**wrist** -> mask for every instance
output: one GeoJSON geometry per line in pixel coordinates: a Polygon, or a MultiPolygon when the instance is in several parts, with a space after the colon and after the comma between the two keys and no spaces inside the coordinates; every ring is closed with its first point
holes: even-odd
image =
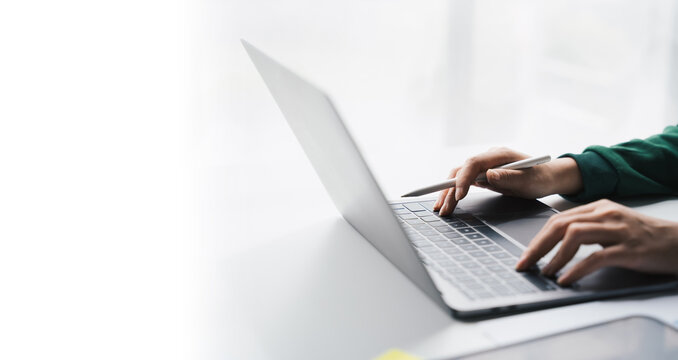
{"type": "Polygon", "coordinates": [[[550,194],[575,195],[583,190],[583,183],[581,173],[575,159],[568,157],[562,157],[545,164],[549,166],[549,173],[551,174],[550,185],[551,183],[550,194]]]}

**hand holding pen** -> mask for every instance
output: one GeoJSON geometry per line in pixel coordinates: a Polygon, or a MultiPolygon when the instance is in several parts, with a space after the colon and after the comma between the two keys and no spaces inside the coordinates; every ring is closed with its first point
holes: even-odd
{"type": "Polygon", "coordinates": [[[470,158],[461,166],[453,169],[450,173],[449,179],[455,179],[453,186],[445,189],[441,192],[434,206],[434,210],[439,211],[441,216],[450,215],[459,201],[465,197],[471,185],[482,187],[507,195],[534,199],[553,194],[572,194],[578,192],[582,187],[581,175],[575,161],[571,158],[560,158],[544,163],[545,157],[534,158],[518,167],[528,167],[521,169],[501,169],[496,167],[531,158],[527,155],[507,148],[495,148],[486,152],[470,158]]]}

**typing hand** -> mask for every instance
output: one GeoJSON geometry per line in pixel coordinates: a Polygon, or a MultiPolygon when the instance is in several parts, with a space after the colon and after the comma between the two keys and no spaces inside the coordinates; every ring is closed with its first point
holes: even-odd
{"type": "Polygon", "coordinates": [[[443,216],[451,214],[459,201],[465,197],[471,185],[482,187],[507,195],[525,198],[537,198],[556,193],[567,194],[575,193],[581,189],[581,176],[575,161],[570,158],[563,158],[530,168],[519,170],[488,170],[508,163],[528,158],[528,155],[506,148],[494,148],[469,159],[461,166],[453,169],[450,173],[449,178],[457,178],[456,187],[442,191],[433,208],[443,216]],[[475,182],[476,177],[483,173],[487,176],[487,181],[475,182]]]}
{"type": "Polygon", "coordinates": [[[562,285],[567,285],[602,267],[609,266],[617,266],[645,272],[678,274],[678,223],[650,217],[608,200],[601,200],[572,209],[553,216],[531,242],[528,248],[523,254],[516,267],[519,270],[527,269],[552,249],[560,241],[561,247],[549,264],[541,270],[546,275],[553,275],[572,259],[581,245],[597,243],[605,247],[575,265],[557,280],[562,285]]]}

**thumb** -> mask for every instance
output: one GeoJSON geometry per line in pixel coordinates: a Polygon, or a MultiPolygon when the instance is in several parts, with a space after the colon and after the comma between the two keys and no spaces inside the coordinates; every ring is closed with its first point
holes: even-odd
{"type": "Polygon", "coordinates": [[[512,189],[520,185],[522,172],[513,170],[495,169],[491,169],[486,172],[487,181],[491,186],[502,189],[512,189]]]}

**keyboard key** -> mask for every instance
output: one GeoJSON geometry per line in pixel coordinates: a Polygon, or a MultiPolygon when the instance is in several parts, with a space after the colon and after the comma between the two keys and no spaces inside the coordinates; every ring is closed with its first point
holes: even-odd
{"type": "Polygon", "coordinates": [[[467,269],[473,269],[480,268],[480,266],[478,263],[472,262],[465,262],[461,264],[461,266],[467,269]]]}
{"type": "Polygon", "coordinates": [[[455,281],[462,282],[471,281],[475,281],[473,277],[469,275],[464,271],[463,273],[455,274],[454,273],[454,277],[455,281]]]}
{"type": "Polygon", "coordinates": [[[497,262],[491,258],[487,257],[485,258],[483,258],[477,259],[477,261],[484,265],[490,265],[497,264],[497,262]]]}
{"type": "Polygon", "coordinates": [[[422,201],[424,202],[420,202],[419,204],[428,210],[432,212],[433,210],[433,206],[435,203],[435,201],[422,201]]]}
{"type": "Polygon", "coordinates": [[[454,239],[449,239],[449,240],[457,245],[461,246],[462,245],[469,244],[471,243],[467,240],[462,238],[452,238],[454,239]]]}
{"type": "Polygon", "coordinates": [[[417,203],[405,203],[401,205],[405,206],[404,207],[413,212],[422,211],[426,211],[426,209],[421,205],[417,203]]]}
{"type": "Polygon", "coordinates": [[[419,218],[417,216],[413,214],[408,212],[408,213],[401,215],[399,215],[400,218],[404,220],[408,220],[417,219],[419,218]]]}
{"type": "Polygon", "coordinates": [[[422,230],[420,230],[420,233],[425,236],[431,236],[438,235],[438,233],[436,231],[429,228],[428,229],[422,230]]]}
{"type": "Polygon", "coordinates": [[[463,221],[472,226],[480,226],[484,225],[481,221],[474,216],[470,214],[464,213],[460,213],[462,214],[456,214],[456,217],[463,221]]]}
{"type": "Polygon", "coordinates": [[[455,262],[449,259],[444,259],[446,260],[440,260],[437,264],[444,268],[451,267],[458,267],[455,262]]]}
{"type": "Polygon", "coordinates": [[[475,300],[476,298],[471,294],[470,290],[465,289],[457,287],[456,287],[458,291],[462,293],[462,294],[466,296],[466,298],[470,299],[471,300],[475,300]]]}
{"type": "Polygon", "coordinates": [[[501,285],[494,285],[490,287],[494,292],[500,295],[505,296],[513,295],[514,293],[512,290],[505,286],[501,285]]]}
{"type": "Polygon", "coordinates": [[[516,274],[507,271],[505,272],[501,272],[494,274],[500,278],[505,280],[514,279],[516,278],[516,274]]]}
{"type": "Polygon", "coordinates": [[[474,281],[475,282],[467,282],[463,283],[463,284],[466,288],[474,290],[475,289],[484,289],[485,287],[481,284],[474,281]]]}
{"type": "Polygon", "coordinates": [[[469,261],[471,259],[467,256],[462,254],[458,255],[456,255],[452,256],[453,259],[459,262],[469,261]]]}
{"type": "Polygon", "coordinates": [[[437,242],[436,245],[441,248],[458,248],[454,244],[448,241],[443,241],[445,242],[437,242]]]}
{"type": "Polygon", "coordinates": [[[417,247],[417,250],[422,253],[430,257],[433,255],[442,255],[441,251],[438,248],[434,247],[417,247]]]}
{"type": "Polygon", "coordinates": [[[478,226],[476,229],[492,240],[497,244],[513,255],[517,257],[522,254],[522,250],[517,246],[499,234],[488,226],[478,226]]]}
{"type": "Polygon", "coordinates": [[[511,268],[515,268],[516,263],[517,265],[517,260],[512,258],[511,259],[507,259],[501,260],[502,263],[507,266],[511,268]]]}
{"type": "Polygon", "coordinates": [[[492,265],[487,265],[487,269],[493,272],[506,272],[507,270],[507,269],[500,265],[496,264],[490,264],[492,265]]]}
{"type": "Polygon", "coordinates": [[[495,297],[494,295],[489,292],[485,291],[474,291],[471,293],[475,296],[474,297],[481,299],[487,299],[495,297]]]}
{"type": "Polygon", "coordinates": [[[510,258],[510,256],[508,253],[504,252],[495,252],[490,254],[493,254],[491,255],[498,259],[503,259],[510,258]]]}
{"type": "Polygon", "coordinates": [[[412,244],[416,247],[415,248],[426,253],[429,253],[435,251],[431,248],[435,248],[436,247],[432,244],[428,243],[423,243],[425,244],[412,244]]]}
{"type": "Polygon", "coordinates": [[[405,220],[408,224],[413,225],[417,224],[421,224],[425,223],[421,220],[417,218],[413,219],[407,219],[405,220]]]}
{"type": "Polygon", "coordinates": [[[485,285],[490,285],[494,286],[500,284],[499,280],[491,276],[487,275],[483,276],[478,277],[478,280],[482,283],[487,284],[485,285]]]}
{"type": "Polygon", "coordinates": [[[482,239],[485,237],[480,234],[476,233],[471,233],[466,235],[466,237],[469,239],[475,240],[482,239]]]}
{"type": "Polygon", "coordinates": [[[428,226],[428,225],[424,223],[419,220],[421,223],[416,224],[412,225],[413,228],[419,230],[427,230],[432,228],[428,226]]]}
{"type": "Polygon", "coordinates": [[[479,246],[483,246],[490,245],[493,243],[486,239],[481,239],[479,240],[475,240],[473,243],[479,246]]]}
{"type": "Polygon", "coordinates": [[[444,247],[443,250],[444,252],[450,255],[456,255],[463,254],[463,252],[455,246],[452,243],[452,247],[444,247]]]}
{"type": "Polygon", "coordinates": [[[497,247],[499,246],[492,245],[490,246],[486,246],[481,248],[487,252],[496,252],[501,251],[501,248],[497,247]]]}
{"type": "Polygon", "coordinates": [[[468,254],[475,258],[489,257],[488,256],[488,254],[482,251],[478,251],[480,250],[476,251],[472,251],[468,254]]]}
{"type": "Polygon", "coordinates": [[[461,283],[466,284],[473,283],[477,283],[477,282],[476,278],[467,274],[465,275],[455,276],[456,279],[461,283]]]}
{"type": "Polygon", "coordinates": [[[433,216],[423,216],[425,217],[421,217],[421,221],[422,220],[426,222],[435,222],[439,221],[437,217],[433,216]]]}
{"type": "Polygon", "coordinates": [[[469,243],[467,244],[461,245],[460,248],[466,251],[471,251],[480,250],[474,245],[469,243]]]}
{"type": "Polygon", "coordinates": [[[444,270],[450,274],[455,275],[465,275],[466,273],[466,271],[464,269],[456,267],[448,267],[444,270]]]}
{"type": "Polygon", "coordinates": [[[489,273],[485,270],[481,268],[477,268],[475,269],[471,269],[470,272],[472,274],[479,277],[488,275],[489,273]]]}
{"type": "Polygon", "coordinates": [[[401,208],[399,209],[397,209],[393,210],[393,212],[399,215],[406,214],[410,214],[410,213],[407,209],[401,208]]]}
{"type": "Polygon", "coordinates": [[[390,207],[394,210],[401,209],[405,208],[401,205],[403,204],[390,204],[390,207]]]}
{"type": "Polygon", "coordinates": [[[463,228],[456,229],[461,233],[464,234],[474,233],[476,232],[473,228],[467,227],[463,228]]]}
{"type": "Polygon", "coordinates": [[[447,239],[440,235],[435,234],[433,235],[427,236],[427,239],[433,242],[449,242],[447,239]]]}
{"type": "Polygon", "coordinates": [[[444,227],[436,227],[435,229],[440,232],[443,233],[447,233],[455,231],[451,228],[446,226],[444,227]]]}
{"type": "Polygon", "coordinates": [[[422,250],[427,252],[427,254],[436,253],[441,253],[442,251],[436,247],[434,246],[430,247],[424,247],[422,250]]]}
{"type": "Polygon", "coordinates": [[[555,290],[557,286],[554,286],[538,275],[533,273],[521,273],[522,276],[531,283],[539,289],[542,290],[546,291],[555,290]]]}
{"type": "Polygon", "coordinates": [[[523,282],[519,282],[511,281],[512,282],[508,282],[509,286],[514,290],[522,294],[533,293],[537,292],[535,288],[523,282]]]}
{"type": "Polygon", "coordinates": [[[459,239],[464,241],[468,241],[464,239],[463,240],[463,236],[455,232],[446,232],[448,233],[444,233],[444,234],[447,238],[452,240],[453,239],[459,239]]]}
{"type": "Polygon", "coordinates": [[[432,254],[426,254],[430,257],[435,260],[447,260],[448,258],[448,256],[442,253],[436,253],[432,254]]]}
{"type": "Polygon", "coordinates": [[[449,222],[448,224],[454,228],[463,228],[468,226],[465,223],[457,221],[453,221],[455,222],[449,222]]]}
{"type": "Polygon", "coordinates": [[[436,221],[428,222],[429,225],[435,227],[447,227],[447,224],[443,222],[438,219],[436,221]]]}

